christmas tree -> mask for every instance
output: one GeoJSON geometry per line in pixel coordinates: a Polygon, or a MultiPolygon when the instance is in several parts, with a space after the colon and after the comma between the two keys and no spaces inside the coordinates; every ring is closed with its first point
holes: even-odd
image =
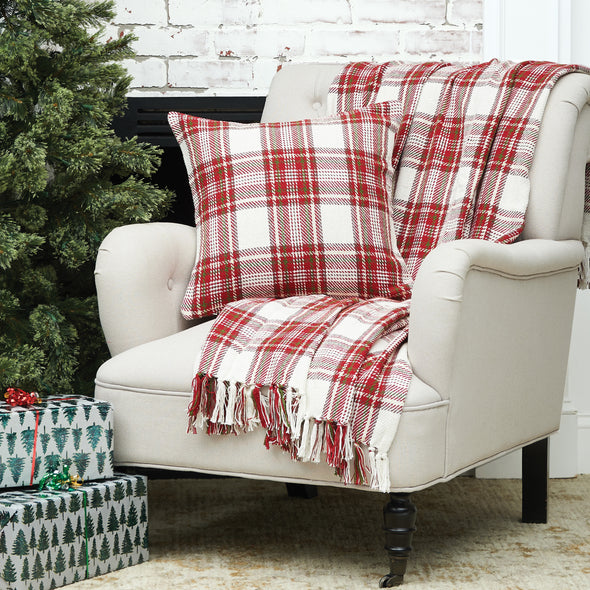
{"type": "Polygon", "coordinates": [[[92,394],[95,370],[107,354],[98,320],[93,278],[94,260],[101,241],[112,228],[125,223],[145,222],[157,218],[167,207],[170,195],[150,184],[149,177],[159,166],[159,149],[133,140],[117,139],[111,127],[113,119],[124,111],[130,79],[120,61],[133,56],[131,35],[105,40],[104,28],[113,17],[112,1],[66,0],[0,0],[0,394],[10,385],[40,392],[92,394]]]}

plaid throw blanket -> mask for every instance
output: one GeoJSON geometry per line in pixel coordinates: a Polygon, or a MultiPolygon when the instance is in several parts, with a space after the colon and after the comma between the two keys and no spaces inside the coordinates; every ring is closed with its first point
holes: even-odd
{"type": "MultiPolygon", "coordinates": [[[[196,364],[193,399],[189,409],[189,429],[204,429],[211,434],[241,433],[260,426],[266,430],[266,446],[277,445],[297,459],[319,461],[323,455],[344,483],[364,484],[386,492],[389,488],[388,457],[412,375],[405,351],[410,300],[337,300],[321,294],[277,300],[251,299],[227,305],[216,320],[196,364]]],[[[399,247],[414,277],[424,256],[439,243],[468,237],[511,243],[522,230],[528,195],[528,173],[546,99],[552,84],[572,67],[545,63],[509,64],[494,62],[468,67],[437,63],[415,64],[348,64],[333,84],[328,101],[333,112],[357,108],[376,101],[400,100],[404,114],[393,156],[397,174],[394,198],[394,219],[399,247]]]]}
{"type": "Polygon", "coordinates": [[[550,90],[560,76],[580,68],[576,66],[539,62],[512,63],[493,61],[469,67],[444,63],[402,64],[398,63],[374,64],[363,62],[348,65],[329,92],[329,110],[348,110],[366,104],[388,100],[401,101],[404,114],[393,155],[394,167],[397,171],[393,208],[394,226],[400,251],[414,277],[424,256],[438,243],[464,238],[476,238],[505,243],[511,243],[522,231],[529,193],[528,172],[531,166],[542,115],[550,90]]]}
{"type": "Polygon", "coordinates": [[[396,354],[407,335],[409,301],[396,301],[379,298],[368,300],[336,300],[322,294],[282,299],[250,299],[228,304],[219,315],[205,345],[194,382],[194,398],[189,410],[192,430],[205,428],[209,434],[244,433],[260,425],[266,430],[265,446],[278,445],[296,459],[319,462],[322,451],[345,483],[370,484],[374,488],[387,489],[389,480],[387,457],[412,374],[405,354],[396,354]]]}

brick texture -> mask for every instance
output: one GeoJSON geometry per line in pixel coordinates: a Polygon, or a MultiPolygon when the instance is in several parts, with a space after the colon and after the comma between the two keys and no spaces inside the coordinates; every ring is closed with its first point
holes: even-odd
{"type": "Polygon", "coordinates": [[[108,38],[130,31],[138,38],[134,45],[137,57],[125,63],[132,78],[131,95],[193,94],[228,95],[265,95],[273,75],[282,64],[289,62],[344,62],[362,60],[381,61],[394,60],[414,61],[443,59],[450,61],[480,61],[482,57],[483,0],[328,0],[166,0],[115,0],[116,16],[105,33],[108,38]]]}

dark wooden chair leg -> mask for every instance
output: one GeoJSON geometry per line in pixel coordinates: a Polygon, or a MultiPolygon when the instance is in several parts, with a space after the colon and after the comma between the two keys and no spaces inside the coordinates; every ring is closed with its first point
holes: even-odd
{"type": "Polygon", "coordinates": [[[522,523],[547,523],[547,515],[549,463],[548,452],[548,438],[526,445],[522,450],[522,523]]]}
{"type": "Polygon", "coordinates": [[[318,494],[317,486],[313,485],[303,484],[299,484],[288,482],[286,484],[288,496],[293,497],[309,499],[316,497],[318,494]]]}
{"type": "Polygon", "coordinates": [[[386,538],[385,549],[389,552],[390,572],[382,577],[379,583],[379,588],[387,588],[401,585],[406,571],[408,558],[412,549],[411,544],[414,531],[417,511],[408,493],[391,493],[389,501],[384,508],[384,527],[386,538]]]}

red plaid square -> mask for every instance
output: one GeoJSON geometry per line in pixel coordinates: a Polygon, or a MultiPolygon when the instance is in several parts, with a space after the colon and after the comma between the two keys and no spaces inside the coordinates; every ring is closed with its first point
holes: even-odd
{"type": "Polygon", "coordinates": [[[365,299],[377,296],[404,300],[409,294],[409,274],[398,252],[390,222],[393,173],[391,158],[400,116],[397,103],[386,102],[323,119],[283,123],[245,124],[212,121],[172,112],[169,121],[183,153],[195,204],[195,217],[200,239],[195,265],[182,306],[182,314],[189,319],[217,314],[226,303],[252,297],[282,298],[296,295],[323,294],[339,298],[358,297],[365,299]]]}

